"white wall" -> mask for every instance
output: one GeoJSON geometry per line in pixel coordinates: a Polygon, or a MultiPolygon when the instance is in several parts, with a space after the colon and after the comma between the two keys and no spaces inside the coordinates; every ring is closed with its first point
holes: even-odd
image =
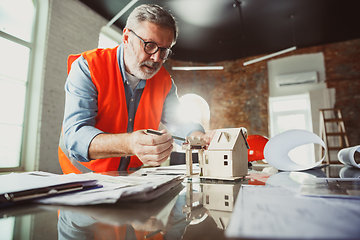
{"type": "Polygon", "coordinates": [[[57,173],[62,173],[58,161],[57,152],[59,136],[61,130],[65,97],[64,90],[64,85],[67,75],[67,58],[69,54],[80,53],[97,47],[100,28],[108,22],[96,13],[80,2],[76,0],[49,0],[48,36],[46,41],[47,47],[47,51],[45,55],[45,66],[43,90],[40,134],[39,153],[39,157],[38,170],[47,171],[57,173]]]}
{"type": "Polygon", "coordinates": [[[316,53],[312,54],[304,54],[291,56],[278,59],[272,60],[268,62],[268,68],[269,90],[269,97],[274,97],[292,95],[306,93],[312,90],[322,89],[326,89],[325,78],[326,80],[325,71],[324,57],[323,53],[316,53]],[[275,81],[275,77],[279,75],[297,73],[304,72],[308,72],[310,71],[315,71],[318,73],[319,83],[310,83],[306,84],[296,85],[277,87],[275,81]]]}
{"type": "MultiPolygon", "coordinates": [[[[292,56],[273,60],[268,62],[269,92],[269,97],[273,97],[293,95],[307,93],[309,93],[311,105],[311,109],[313,130],[314,133],[320,136],[319,121],[319,109],[326,108],[333,108],[335,101],[335,89],[328,89],[325,82],[326,78],[325,71],[324,57],[323,53],[316,53],[312,54],[305,54],[292,56]],[[311,71],[316,71],[318,74],[319,83],[312,83],[295,85],[278,87],[275,81],[275,77],[279,75],[303,72],[308,72],[311,71]]],[[[319,155],[319,149],[316,147],[316,159],[319,155]]]]}
{"type": "MultiPolygon", "coordinates": [[[[334,108],[335,100],[335,88],[331,88],[333,89],[323,89],[310,91],[309,93],[311,105],[312,118],[313,126],[313,132],[319,136],[321,137],[320,132],[320,118],[319,109],[321,109],[334,108]]],[[[320,160],[320,152],[321,148],[319,146],[315,148],[316,159],[320,160]]],[[[336,159],[337,157],[332,156],[330,159],[336,159]]]]}

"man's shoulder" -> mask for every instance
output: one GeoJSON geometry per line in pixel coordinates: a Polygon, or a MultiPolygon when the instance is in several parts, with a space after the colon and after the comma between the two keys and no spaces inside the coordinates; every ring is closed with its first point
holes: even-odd
{"type": "Polygon", "coordinates": [[[82,55],[85,57],[91,56],[92,57],[101,57],[106,56],[110,54],[116,54],[118,46],[114,48],[98,48],[86,51],[81,54],[82,55]]]}

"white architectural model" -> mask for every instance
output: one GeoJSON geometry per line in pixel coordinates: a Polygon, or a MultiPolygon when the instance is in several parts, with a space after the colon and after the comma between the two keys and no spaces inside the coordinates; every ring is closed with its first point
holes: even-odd
{"type": "Polygon", "coordinates": [[[193,175],[192,170],[192,149],[198,149],[199,153],[200,178],[212,179],[235,180],[243,177],[247,175],[248,167],[248,145],[246,140],[247,136],[247,130],[244,128],[229,128],[225,129],[217,129],[215,134],[209,146],[205,151],[206,143],[198,138],[186,138],[187,142],[183,144],[183,149],[186,149],[186,154],[187,176],[193,175]]]}

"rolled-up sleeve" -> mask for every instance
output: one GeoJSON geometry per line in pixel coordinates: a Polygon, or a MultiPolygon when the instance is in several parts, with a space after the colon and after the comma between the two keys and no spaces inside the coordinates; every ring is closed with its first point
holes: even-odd
{"type": "Polygon", "coordinates": [[[65,94],[66,98],[63,125],[64,142],[67,150],[68,150],[70,157],[82,162],[91,160],[88,157],[88,150],[90,143],[94,137],[103,132],[94,127],[96,122],[95,118],[97,114],[97,90],[91,79],[86,60],[82,56],[73,62],[65,86],[65,94]]]}
{"type": "MultiPolygon", "coordinates": [[[[177,90],[176,85],[172,81],[172,87],[165,100],[162,116],[162,122],[166,127],[172,134],[177,136],[184,137],[189,136],[192,132],[197,131],[205,132],[204,128],[200,123],[188,122],[184,122],[179,120],[178,110],[180,103],[177,94],[177,90]]],[[[182,142],[178,140],[174,140],[177,144],[181,145],[182,142]]]]}

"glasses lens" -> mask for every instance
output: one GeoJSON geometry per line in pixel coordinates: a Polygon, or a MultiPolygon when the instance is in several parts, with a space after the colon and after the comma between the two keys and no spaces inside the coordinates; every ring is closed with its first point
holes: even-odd
{"type": "Polygon", "coordinates": [[[161,55],[160,53],[161,58],[166,60],[167,59],[171,56],[172,52],[170,49],[161,49],[161,55]]]}
{"type": "Polygon", "coordinates": [[[145,47],[144,49],[147,54],[155,54],[159,49],[160,51],[160,57],[163,59],[167,59],[171,56],[172,52],[172,50],[165,48],[159,48],[157,44],[152,42],[147,42],[145,43],[145,47]]]}
{"type": "Polygon", "coordinates": [[[145,52],[149,54],[154,54],[156,51],[157,53],[158,47],[155,43],[149,42],[147,42],[145,46],[145,52]]]}

